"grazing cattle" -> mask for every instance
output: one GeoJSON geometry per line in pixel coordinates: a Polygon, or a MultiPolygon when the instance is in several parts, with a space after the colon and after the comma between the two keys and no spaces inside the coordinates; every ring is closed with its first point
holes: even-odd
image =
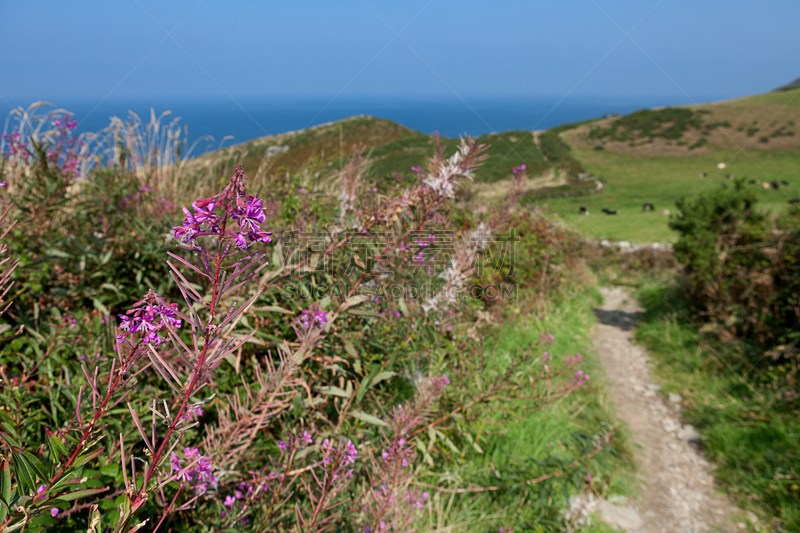
{"type": "Polygon", "coordinates": [[[586,213],[587,211],[586,207],[584,206],[580,206],[579,211],[582,214],[586,213]]]}
{"type": "Polygon", "coordinates": [[[645,203],[643,206],[643,210],[646,211],[653,211],[654,209],[654,208],[653,204],[649,203],[645,203]]]}
{"type": "Polygon", "coordinates": [[[724,177],[729,180],[733,179],[734,176],[731,174],[726,174],[724,177]]]}
{"type": "Polygon", "coordinates": [[[770,186],[774,189],[779,189],[780,185],[778,182],[774,181],[772,181],[771,183],[770,181],[770,186]]]}
{"type": "Polygon", "coordinates": [[[787,181],[783,180],[779,182],[781,186],[783,186],[785,187],[789,185],[787,181]]]}
{"type": "Polygon", "coordinates": [[[721,184],[724,189],[725,189],[729,188],[729,185],[727,183],[723,183],[721,184]]]}
{"type": "Polygon", "coordinates": [[[707,173],[705,172],[701,172],[699,175],[700,178],[704,178],[707,177],[707,173]]]}
{"type": "Polygon", "coordinates": [[[617,215],[618,213],[618,211],[617,210],[613,210],[613,211],[606,208],[605,208],[601,210],[603,211],[602,212],[608,215],[617,215]]]}
{"type": "Polygon", "coordinates": [[[753,185],[757,185],[761,182],[759,180],[755,179],[748,181],[748,184],[753,185]]]}
{"type": "Polygon", "coordinates": [[[662,209],[660,212],[660,215],[665,216],[669,216],[670,214],[670,210],[666,209],[662,209]]]}
{"type": "Polygon", "coordinates": [[[788,203],[792,205],[800,204],[800,199],[794,198],[796,199],[792,199],[788,200],[788,203]]]}
{"type": "Polygon", "coordinates": [[[770,184],[768,182],[765,182],[761,184],[763,189],[768,189],[770,188],[770,184]]]}

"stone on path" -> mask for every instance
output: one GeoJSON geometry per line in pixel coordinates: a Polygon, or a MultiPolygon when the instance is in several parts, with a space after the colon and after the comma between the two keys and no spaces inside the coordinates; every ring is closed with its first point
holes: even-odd
{"type": "Polygon", "coordinates": [[[641,527],[643,522],[637,511],[632,506],[618,506],[606,501],[602,501],[597,505],[600,516],[600,518],[604,523],[627,533],[632,533],[636,531],[641,527]]]}

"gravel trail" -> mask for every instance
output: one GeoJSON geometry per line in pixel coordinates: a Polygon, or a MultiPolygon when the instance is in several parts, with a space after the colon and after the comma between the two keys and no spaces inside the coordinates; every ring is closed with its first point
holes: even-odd
{"type": "Polygon", "coordinates": [[[608,377],[611,397],[617,408],[618,417],[627,424],[633,435],[637,463],[641,472],[642,485],[641,496],[635,501],[598,502],[601,520],[627,533],[677,533],[742,532],[748,529],[748,521],[755,522],[755,515],[736,509],[726,497],[715,490],[709,464],[703,457],[699,447],[700,435],[690,426],[682,425],[680,411],[681,398],[677,395],[665,396],[650,379],[649,356],[644,349],[633,342],[633,333],[642,310],[628,289],[617,287],[603,290],[605,303],[594,311],[599,321],[593,340],[608,377]]]}

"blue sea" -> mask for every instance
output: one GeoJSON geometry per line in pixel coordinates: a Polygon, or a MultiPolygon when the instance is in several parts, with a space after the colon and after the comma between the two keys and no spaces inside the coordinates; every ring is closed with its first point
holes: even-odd
{"type": "Polygon", "coordinates": [[[108,125],[110,116],[127,117],[129,109],[135,112],[145,121],[149,120],[151,107],[159,114],[167,110],[172,112],[167,121],[177,116],[188,128],[190,141],[209,135],[215,139],[213,146],[218,146],[226,136],[232,136],[223,145],[236,144],[263,136],[298,130],[356,115],[368,115],[389,119],[417,131],[451,137],[467,134],[474,136],[500,131],[545,129],[566,123],[601,117],[610,113],[625,114],[639,109],[667,105],[685,105],[691,103],[685,97],[645,96],[630,97],[590,96],[550,97],[479,97],[462,99],[457,97],[406,98],[398,97],[359,97],[335,98],[323,97],[246,98],[129,100],[118,99],[101,101],[87,99],[81,100],[53,101],[53,105],[72,111],[79,124],[78,131],[97,131],[108,125]]]}

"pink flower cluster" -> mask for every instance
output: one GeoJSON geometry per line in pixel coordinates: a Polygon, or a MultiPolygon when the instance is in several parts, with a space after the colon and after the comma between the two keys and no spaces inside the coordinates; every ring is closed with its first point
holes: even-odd
{"type": "Polygon", "coordinates": [[[314,327],[324,328],[328,321],[326,312],[322,310],[315,304],[308,308],[301,311],[300,315],[295,321],[306,331],[314,327]]]}
{"type": "Polygon", "coordinates": [[[574,374],[575,379],[575,383],[573,384],[577,387],[582,385],[587,382],[590,378],[589,374],[585,374],[582,370],[577,370],[574,374]]]}
{"type": "Polygon", "coordinates": [[[9,134],[2,134],[2,139],[7,143],[9,155],[13,156],[18,155],[26,155],[30,153],[27,148],[27,143],[22,141],[20,132],[14,132],[9,134]]]}
{"type": "Polygon", "coordinates": [[[78,160],[76,149],[78,145],[83,145],[83,142],[79,140],[72,134],[77,127],[77,121],[66,115],[63,120],[55,120],[54,125],[58,127],[59,133],[57,143],[55,149],[46,154],[54,163],[61,159],[61,168],[68,178],[79,177],[78,160]]]}
{"type": "Polygon", "coordinates": [[[282,441],[278,441],[278,446],[282,453],[286,453],[288,449],[295,450],[299,450],[309,445],[313,444],[313,439],[310,433],[304,430],[298,435],[289,434],[286,442],[282,441]]]}
{"type": "Polygon", "coordinates": [[[526,169],[527,168],[525,164],[521,164],[520,166],[514,168],[512,171],[513,174],[518,174],[524,172],[526,169]]]}
{"type": "Polygon", "coordinates": [[[321,445],[320,450],[323,454],[323,464],[328,465],[336,464],[341,460],[344,466],[348,466],[354,463],[358,456],[358,450],[349,438],[345,444],[342,440],[338,447],[334,447],[329,439],[325,439],[321,445]]]}
{"type": "Polygon", "coordinates": [[[162,329],[166,328],[179,329],[182,325],[182,321],[176,316],[177,304],[164,305],[157,302],[154,293],[148,293],[144,300],[139,302],[125,314],[118,315],[121,320],[120,329],[124,331],[117,336],[117,342],[121,344],[135,333],[142,333],[144,343],[158,346],[165,340],[157,334],[162,329]]]}
{"type": "Polygon", "coordinates": [[[215,235],[230,237],[239,249],[247,249],[250,243],[256,242],[271,243],[271,232],[261,231],[261,225],[267,220],[262,205],[262,200],[257,195],[253,196],[247,195],[244,188],[244,181],[246,177],[240,165],[238,166],[230,183],[221,193],[210,198],[197,200],[192,203],[193,212],[184,207],[183,210],[186,216],[182,226],[173,227],[173,235],[182,242],[193,244],[198,236],[215,235]],[[238,231],[227,231],[227,224],[231,219],[238,224],[238,231]]]}
{"type": "Polygon", "coordinates": [[[194,488],[195,492],[200,493],[206,493],[210,485],[213,489],[217,487],[217,480],[212,472],[213,468],[210,459],[201,455],[198,449],[187,447],[183,453],[183,460],[188,463],[187,467],[183,467],[177,453],[173,452],[170,458],[171,471],[178,473],[176,478],[187,485],[194,488]]]}

